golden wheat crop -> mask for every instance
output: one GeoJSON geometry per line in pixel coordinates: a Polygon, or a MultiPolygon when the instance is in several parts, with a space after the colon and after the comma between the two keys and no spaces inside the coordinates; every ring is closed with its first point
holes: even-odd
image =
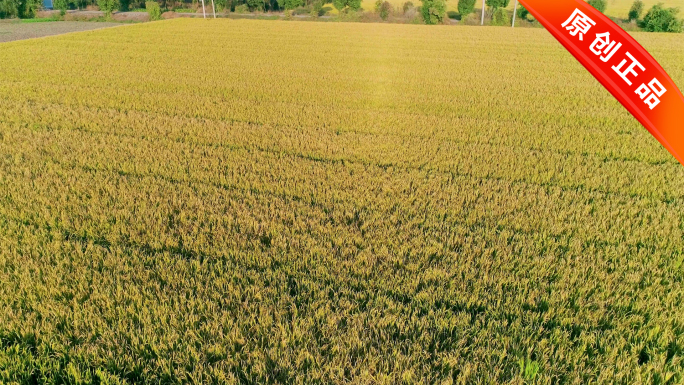
{"type": "MultiPolygon", "coordinates": [[[[0,383],[334,383],[532,383],[545,384],[624,383],[674,384],[684,382],[684,170],[545,30],[372,24],[179,19],[0,45],[0,383]]],[[[635,36],[664,66],[678,84],[684,84],[684,35],[640,34],[635,36]]]]}

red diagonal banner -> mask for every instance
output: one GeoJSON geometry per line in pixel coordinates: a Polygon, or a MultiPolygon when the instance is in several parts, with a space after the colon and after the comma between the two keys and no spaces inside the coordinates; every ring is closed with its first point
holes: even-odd
{"type": "Polygon", "coordinates": [[[608,18],[582,0],[519,0],[529,12],[629,111],[678,161],[684,165],[684,97],[670,77],[649,53],[628,34],[608,18]]]}

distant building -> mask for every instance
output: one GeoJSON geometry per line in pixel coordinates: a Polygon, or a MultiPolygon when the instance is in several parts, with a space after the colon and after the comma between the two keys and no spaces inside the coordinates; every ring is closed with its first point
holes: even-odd
{"type": "Polygon", "coordinates": [[[43,8],[47,10],[52,10],[53,8],[53,1],[51,0],[43,0],[43,8]]]}

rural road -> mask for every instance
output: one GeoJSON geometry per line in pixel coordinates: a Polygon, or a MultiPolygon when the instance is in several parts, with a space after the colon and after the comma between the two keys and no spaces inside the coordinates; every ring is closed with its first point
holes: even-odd
{"type": "Polygon", "coordinates": [[[13,22],[4,22],[0,23],[0,43],[5,42],[62,34],[72,32],[92,30],[121,25],[121,23],[107,22],[60,21],[60,22],[27,23],[13,22]]]}

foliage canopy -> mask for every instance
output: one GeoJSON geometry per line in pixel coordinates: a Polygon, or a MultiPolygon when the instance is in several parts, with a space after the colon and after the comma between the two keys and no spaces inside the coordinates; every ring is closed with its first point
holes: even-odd
{"type": "Polygon", "coordinates": [[[486,0],[486,6],[493,8],[491,9],[506,8],[509,4],[510,0],[486,0]]]}
{"type": "Polygon", "coordinates": [[[527,9],[521,4],[518,4],[517,15],[518,18],[525,20],[527,20],[529,15],[531,15],[527,9]]]}
{"type": "Polygon", "coordinates": [[[650,9],[644,17],[641,23],[641,27],[650,32],[672,32],[677,33],[682,32],[683,26],[683,21],[678,18],[679,9],[673,8],[664,8],[662,4],[657,4],[650,9]]]}
{"type": "Polygon", "coordinates": [[[458,0],[458,4],[457,6],[458,12],[461,16],[462,18],[474,12],[474,8],[475,2],[477,0],[458,0]]]}
{"type": "Polygon", "coordinates": [[[354,11],[358,11],[361,7],[362,0],[333,0],[333,6],[339,11],[344,11],[349,10],[354,11]]]}
{"type": "Polygon", "coordinates": [[[632,5],[629,11],[628,16],[628,20],[631,21],[637,21],[640,19],[644,9],[644,5],[643,1],[639,0],[636,0],[632,5]]]}
{"type": "Polygon", "coordinates": [[[16,17],[21,18],[33,18],[37,10],[39,10],[42,5],[42,0],[0,0],[0,19],[16,17]]]}
{"type": "Polygon", "coordinates": [[[607,0],[588,0],[588,4],[590,5],[602,13],[605,13],[608,4],[607,0]]]}
{"type": "Polygon", "coordinates": [[[403,13],[405,13],[411,9],[415,8],[414,7],[414,3],[411,1],[407,1],[403,4],[402,9],[403,13]]]}
{"type": "Polygon", "coordinates": [[[149,19],[152,21],[160,20],[162,12],[161,13],[161,8],[158,2],[154,1],[147,1],[146,4],[146,11],[149,15],[149,19]]]}
{"type": "Polygon", "coordinates": [[[54,0],[53,4],[54,8],[55,9],[60,11],[60,16],[64,16],[69,7],[69,0],[54,0]]]}
{"type": "Polygon", "coordinates": [[[504,8],[496,8],[493,13],[492,18],[492,25],[500,26],[507,25],[510,21],[508,13],[506,9],[504,8]]]}
{"type": "Polygon", "coordinates": [[[120,5],[120,4],[119,0],[97,0],[97,4],[100,10],[104,12],[106,17],[107,17],[111,16],[112,12],[119,9],[120,5]]]}
{"type": "Polygon", "coordinates": [[[375,10],[381,18],[383,20],[387,20],[393,11],[393,7],[391,3],[389,1],[377,0],[376,3],[375,10]]]}
{"type": "Polygon", "coordinates": [[[443,23],[446,17],[446,0],[422,0],[421,13],[426,24],[439,24],[443,23]]]}

